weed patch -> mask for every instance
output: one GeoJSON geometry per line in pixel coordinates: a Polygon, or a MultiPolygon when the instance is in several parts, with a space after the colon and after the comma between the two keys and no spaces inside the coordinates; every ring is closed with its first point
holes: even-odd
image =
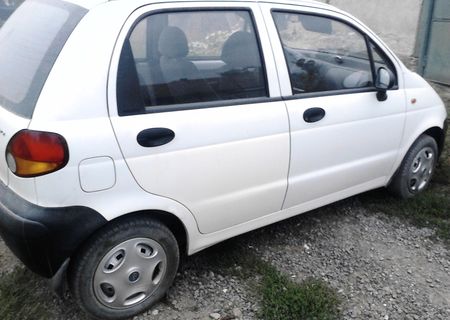
{"type": "Polygon", "coordinates": [[[280,273],[271,266],[266,266],[261,287],[262,303],[261,318],[268,320],[274,320],[283,319],[288,320],[292,319],[313,320],[327,320],[338,319],[339,315],[339,299],[336,292],[328,286],[325,282],[315,279],[307,279],[299,284],[293,282],[284,275],[280,273]]]}

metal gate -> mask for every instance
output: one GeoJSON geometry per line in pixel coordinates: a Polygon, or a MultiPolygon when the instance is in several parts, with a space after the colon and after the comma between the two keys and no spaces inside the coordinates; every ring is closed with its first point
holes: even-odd
{"type": "Polygon", "coordinates": [[[419,59],[418,72],[426,78],[430,80],[446,84],[450,84],[450,0],[424,0],[422,11],[421,24],[421,32],[418,37],[419,45],[419,59]]]}

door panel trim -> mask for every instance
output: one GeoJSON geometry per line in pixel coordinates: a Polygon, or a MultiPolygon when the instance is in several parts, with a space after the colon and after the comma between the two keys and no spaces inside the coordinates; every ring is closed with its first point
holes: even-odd
{"type": "Polygon", "coordinates": [[[257,98],[250,98],[227,100],[217,101],[200,103],[178,104],[169,105],[165,106],[158,106],[146,107],[146,114],[156,113],[160,113],[191,110],[204,109],[235,106],[238,105],[244,105],[264,103],[277,102],[282,101],[282,97],[259,97],[257,98]]]}

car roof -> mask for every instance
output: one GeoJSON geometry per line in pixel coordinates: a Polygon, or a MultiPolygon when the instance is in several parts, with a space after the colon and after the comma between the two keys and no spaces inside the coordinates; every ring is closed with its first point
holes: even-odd
{"type": "MultiPolygon", "coordinates": [[[[267,1],[253,0],[194,0],[175,0],[171,1],[163,0],[149,0],[145,2],[151,3],[176,2],[237,2],[235,3],[244,2],[261,2],[268,3],[285,4],[310,7],[327,9],[331,9],[334,11],[341,11],[328,4],[322,3],[318,1],[312,0],[276,0],[272,1],[268,0],[267,1]]],[[[100,4],[105,3],[111,1],[126,1],[130,3],[134,2],[138,2],[142,3],[143,1],[117,0],[64,0],[64,1],[76,4],[85,8],[90,9],[100,4]]]]}
{"type": "Polygon", "coordinates": [[[88,9],[90,9],[98,5],[109,1],[107,0],[63,0],[66,2],[72,3],[85,8],[88,9]]]}

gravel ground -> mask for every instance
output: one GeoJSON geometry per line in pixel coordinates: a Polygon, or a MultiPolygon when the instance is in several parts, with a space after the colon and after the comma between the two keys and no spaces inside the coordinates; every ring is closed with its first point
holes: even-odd
{"type": "Polygon", "coordinates": [[[312,219],[312,225],[305,233],[300,222],[297,227],[289,227],[288,237],[279,234],[280,243],[261,250],[264,259],[276,265],[279,269],[298,280],[310,276],[324,279],[344,297],[343,312],[345,319],[450,319],[450,289],[448,285],[450,278],[450,253],[443,245],[429,240],[434,231],[426,229],[418,229],[391,218],[387,219],[384,215],[371,212],[357,205],[334,208],[342,213],[312,219]]]}
{"type": "Polygon", "coordinates": [[[5,245],[1,237],[0,238],[0,275],[9,273],[13,271],[15,267],[19,265],[20,262],[5,245]]]}
{"type": "MultiPolygon", "coordinates": [[[[233,251],[243,248],[273,265],[279,270],[299,282],[309,277],[321,278],[338,291],[342,299],[342,319],[417,319],[450,320],[450,247],[434,236],[434,230],[415,227],[404,221],[375,211],[362,205],[358,196],[349,199],[227,241],[187,259],[167,297],[146,313],[134,319],[138,320],[165,319],[203,320],[210,319],[257,319],[260,301],[254,286],[261,280],[257,274],[244,279],[232,271],[246,267],[245,263],[230,265],[226,259],[233,251]]],[[[50,307],[55,310],[53,319],[85,319],[84,315],[73,307],[73,300],[61,301],[53,297],[49,289],[44,286],[39,293],[40,299],[52,301],[50,307]]],[[[9,275],[20,264],[0,239],[0,279],[9,275]]],[[[450,106],[450,87],[436,86],[441,95],[450,106]]],[[[36,276],[36,284],[40,281],[36,276]]]]}
{"type": "MultiPolygon", "coordinates": [[[[273,265],[282,272],[290,276],[293,281],[301,281],[309,277],[322,279],[338,291],[342,299],[342,309],[343,319],[450,319],[450,251],[447,245],[434,237],[434,231],[426,228],[419,229],[401,220],[364,208],[356,197],[230,240],[187,259],[166,299],[135,320],[172,319],[248,319],[256,319],[261,304],[253,286],[259,281],[258,274],[245,280],[229,271],[229,267],[221,269],[221,265],[229,265],[219,257],[226,257],[234,250],[245,248],[273,265]]],[[[68,307],[71,301],[61,302],[55,299],[54,306],[58,313],[54,319],[84,319],[84,315],[68,307]]],[[[17,265],[17,261],[0,241],[0,269],[4,276],[17,265]]],[[[237,270],[246,266],[237,264],[233,267],[237,270]]],[[[47,289],[44,294],[52,295],[47,289]]]]}
{"type": "Polygon", "coordinates": [[[216,247],[189,259],[184,271],[180,274],[166,301],[157,305],[145,315],[135,318],[140,320],[161,319],[212,319],[215,312],[225,319],[237,319],[236,314],[243,319],[256,319],[259,303],[252,290],[252,284],[258,282],[258,278],[243,280],[234,276],[206,271],[220,269],[221,261],[211,261],[210,255],[226,254],[242,245],[292,278],[293,281],[301,281],[309,277],[322,279],[338,291],[343,300],[342,307],[343,319],[450,319],[450,252],[448,247],[433,237],[434,231],[430,229],[419,229],[400,220],[363,208],[357,197],[251,233],[229,241],[223,246],[216,247]]]}

